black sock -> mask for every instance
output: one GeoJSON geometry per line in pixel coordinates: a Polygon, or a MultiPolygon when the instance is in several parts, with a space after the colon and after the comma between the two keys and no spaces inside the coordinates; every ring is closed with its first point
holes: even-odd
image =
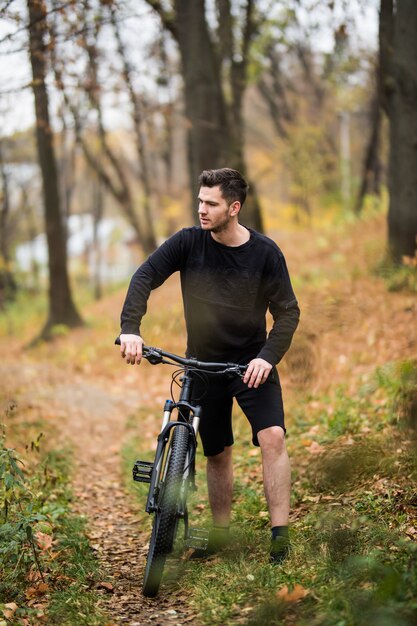
{"type": "Polygon", "coordinates": [[[277,538],[278,537],[283,537],[288,538],[289,535],[288,530],[288,526],[273,526],[271,530],[272,538],[273,540],[277,538]]]}

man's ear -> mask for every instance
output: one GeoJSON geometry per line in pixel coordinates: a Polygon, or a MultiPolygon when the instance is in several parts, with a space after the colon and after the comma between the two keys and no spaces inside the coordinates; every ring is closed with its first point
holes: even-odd
{"type": "Polygon", "coordinates": [[[241,203],[238,201],[234,201],[230,206],[230,215],[233,216],[238,215],[241,207],[241,203]]]}

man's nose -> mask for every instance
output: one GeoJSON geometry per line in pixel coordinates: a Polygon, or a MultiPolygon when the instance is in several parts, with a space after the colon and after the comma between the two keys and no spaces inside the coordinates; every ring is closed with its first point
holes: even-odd
{"type": "Polygon", "coordinates": [[[204,203],[200,203],[199,205],[198,212],[200,214],[205,214],[207,212],[206,207],[204,203]]]}

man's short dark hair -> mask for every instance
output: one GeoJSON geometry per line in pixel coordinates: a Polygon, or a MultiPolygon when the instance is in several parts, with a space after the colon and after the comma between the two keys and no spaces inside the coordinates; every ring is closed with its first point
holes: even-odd
{"type": "Polygon", "coordinates": [[[248,183],[238,171],[230,168],[222,168],[220,169],[204,170],[200,175],[198,180],[200,187],[212,187],[219,186],[223,197],[230,204],[237,200],[243,205],[245,201],[249,187],[248,183]]]}

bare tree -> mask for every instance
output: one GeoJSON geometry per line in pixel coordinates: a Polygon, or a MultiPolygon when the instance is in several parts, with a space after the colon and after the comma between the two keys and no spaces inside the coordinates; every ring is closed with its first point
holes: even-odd
{"type": "Polygon", "coordinates": [[[390,195],[388,218],[388,241],[393,260],[399,262],[403,256],[414,257],[417,249],[417,127],[417,4],[412,0],[397,0],[394,7],[394,0],[381,0],[380,18],[383,22],[385,54],[389,58],[388,71],[384,78],[385,95],[390,125],[389,189],[390,195]]]}
{"type": "MultiPolygon", "coordinates": [[[[185,114],[188,124],[188,165],[192,200],[197,196],[198,176],[203,169],[223,167],[227,165],[238,169],[247,177],[244,153],[243,99],[247,83],[247,76],[249,48],[256,33],[257,23],[253,0],[247,0],[245,7],[239,15],[239,24],[234,23],[230,0],[217,0],[218,27],[216,32],[212,32],[207,19],[205,0],[174,0],[172,10],[167,10],[160,0],[145,0],[158,14],[164,27],[173,37],[178,45],[182,63],[182,73],[184,84],[185,114]],[[235,35],[240,25],[239,38],[235,35]]],[[[245,223],[262,231],[262,219],[254,185],[250,184],[252,192],[245,206],[245,223]]]]}
{"type": "MultiPolygon", "coordinates": [[[[66,36],[71,39],[77,34],[77,39],[86,53],[87,59],[86,74],[83,79],[79,79],[78,92],[86,94],[92,109],[96,113],[99,150],[95,149],[84,130],[85,124],[80,111],[80,102],[69,95],[65,82],[65,63],[58,53],[56,45],[51,46],[52,63],[56,84],[62,93],[65,104],[73,119],[76,139],[82,150],[87,163],[99,178],[103,187],[113,197],[120,207],[123,214],[135,232],[139,243],[147,255],[156,248],[152,217],[149,210],[144,220],[137,213],[131,182],[127,174],[124,164],[110,143],[105,125],[101,97],[102,90],[98,76],[100,60],[100,53],[97,43],[103,19],[100,8],[93,16],[89,13],[91,8],[88,0],[84,0],[78,7],[82,28],[78,22],[66,36]]],[[[52,42],[57,42],[57,27],[56,22],[50,29],[52,42]]],[[[60,8],[65,11],[65,6],[60,8]]]]}
{"type": "Polygon", "coordinates": [[[45,214],[45,223],[47,239],[49,260],[49,312],[47,321],[42,333],[43,338],[50,338],[53,326],[63,324],[74,327],[82,324],[82,320],[73,302],[70,287],[67,264],[67,253],[65,231],[63,223],[58,186],[58,179],[52,129],[50,124],[49,103],[46,81],[46,62],[47,58],[46,39],[48,28],[46,20],[46,8],[43,0],[27,0],[27,4],[29,19],[29,51],[33,77],[32,86],[35,104],[37,146],[39,163],[42,177],[45,214]]]}
{"type": "Polygon", "coordinates": [[[116,15],[115,5],[111,4],[109,9],[116,40],[118,50],[123,66],[123,77],[126,84],[132,109],[132,113],[135,144],[138,157],[140,177],[143,191],[143,211],[147,243],[147,247],[152,250],[156,248],[156,240],[153,223],[151,207],[151,184],[146,151],[146,141],[145,134],[143,130],[143,107],[140,97],[135,91],[132,76],[132,70],[121,34],[116,15]]]}
{"type": "Polygon", "coordinates": [[[380,8],[379,31],[379,46],[378,57],[375,70],[375,92],[372,99],[370,111],[370,123],[371,131],[365,153],[362,172],[362,178],[357,197],[354,209],[357,214],[361,212],[366,193],[370,191],[377,195],[380,195],[381,164],[379,154],[382,117],[383,108],[388,113],[386,98],[384,92],[384,80],[387,75],[389,59],[388,40],[392,41],[392,0],[386,1],[382,0],[380,8]]]}

